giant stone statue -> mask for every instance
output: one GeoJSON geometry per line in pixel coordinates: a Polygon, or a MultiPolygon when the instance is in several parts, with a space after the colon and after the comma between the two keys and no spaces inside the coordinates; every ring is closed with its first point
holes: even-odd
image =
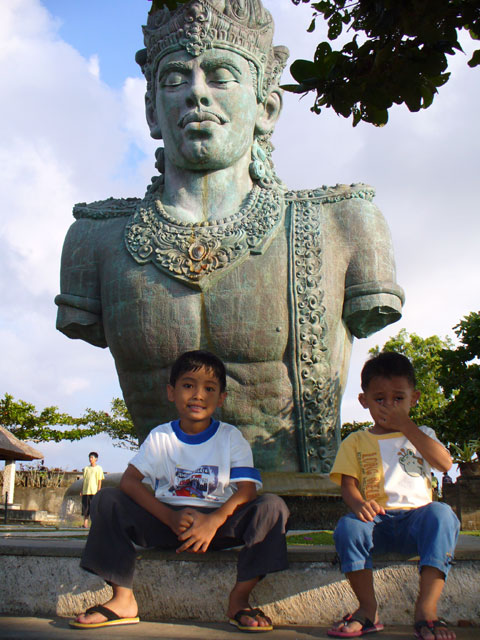
{"type": "Polygon", "coordinates": [[[109,199],[73,207],[76,220],[69,231],[63,248],[57,328],[70,338],[78,338],[111,351],[127,406],[142,441],[151,428],[173,417],[166,395],[169,365],[185,350],[207,348],[226,361],[229,393],[220,418],[239,426],[253,447],[256,466],[264,470],[328,472],[339,438],[339,404],[345,384],[353,337],[363,338],[399,319],[404,295],[397,284],[390,235],[383,217],[372,201],[375,192],[363,183],[290,192],[276,176],[272,165],[270,137],[281,110],[282,96],[278,83],[289,52],[283,47],[272,47],[273,20],[259,0],[192,0],[171,11],[153,4],[144,33],[146,48],[136,54],[146,79],[146,117],[153,138],[164,140],[156,155],[158,173],[143,198],[109,199]]]}

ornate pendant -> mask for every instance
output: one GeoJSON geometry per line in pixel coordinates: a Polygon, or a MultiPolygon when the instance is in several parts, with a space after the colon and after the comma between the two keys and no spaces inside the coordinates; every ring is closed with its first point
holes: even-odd
{"type": "Polygon", "coordinates": [[[137,263],[142,264],[151,262],[158,268],[173,277],[196,289],[205,290],[219,277],[240,264],[251,254],[262,254],[268,247],[282,223],[284,216],[284,201],[282,191],[275,189],[263,189],[257,185],[252,190],[240,210],[232,216],[216,221],[210,221],[192,224],[177,220],[166,213],[160,201],[148,196],[141,202],[125,229],[125,241],[128,250],[137,263]]]}

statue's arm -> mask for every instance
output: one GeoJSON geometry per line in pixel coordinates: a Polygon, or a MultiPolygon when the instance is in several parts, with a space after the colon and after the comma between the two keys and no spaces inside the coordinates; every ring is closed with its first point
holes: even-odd
{"type": "Polygon", "coordinates": [[[96,255],[96,232],[97,220],[79,219],[70,228],[65,239],[62,253],[61,266],[61,293],[55,297],[55,302],[58,306],[58,310],[56,327],[69,338],[85,340],[95,346],[105,348],[107,345],[103,328],[98,267],[96,255]]]}
{"type": "Polygon", "coordinates": [[[370,201],[361,199],[353,199],[344,203],[344,210],[339,218],[343,233],[350,252],[349,262],[346,275],[343,318],[351,333],[358,338],[367,337],[401,318],[401,311],[404,300],[403,290],[396,283],[395,263],[390,232],[383,216],[379,209],[370,201]]]}

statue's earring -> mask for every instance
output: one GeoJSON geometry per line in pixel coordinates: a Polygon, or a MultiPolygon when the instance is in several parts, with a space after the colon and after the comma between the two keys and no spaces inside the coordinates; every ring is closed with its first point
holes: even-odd
{"type": "Polygon", "coordinates": [[[266,153],[257,140],[254,140],[251,150],[251,157],[252,161],[249,166],[249,172],[252,180],[259,183],[263,188],[271,188],[275,180],[274,174],[266,153]]]}
{"type": "Polygon", "coordinates": [[[158,171],[161,175],[165,173],[165,159],[164,148],[162,147],[158,147],[155,152],[155,156],[156,160],[155,166],[158,171]]]}
{"type": "Polygon", "coordinates": [[[254,181],[258,181],[263,179],[267,173],[267,168],[265,162],[267,158],[266,154],[260,146],[256,140],[254,140],[251,150],[251,155],[252,161],[249,166],[249,170],[250,176],[254,181]]]}

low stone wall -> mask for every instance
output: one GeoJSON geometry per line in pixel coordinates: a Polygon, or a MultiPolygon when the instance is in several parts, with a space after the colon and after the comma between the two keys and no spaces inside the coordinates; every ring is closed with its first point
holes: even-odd
{"type": "Polygon", "coordinates": [[[65,487],[55,488],[41,488],[21,487],[17,486],[15,489],[15,504],[19,504],[21,509],[26,510],[45,511],[57,515],[61,512],[62,504],[66,489],[65,487]]]}
{"type": "MultiPolygon", "coordinates": [[[[139,555],[134,587],[141,618],[146,621],[187,620],[224,622],[228,594],[235,580],[237,552],[233,550],[200,555],[184,554],[181,558],[173,552],[145,551],[139,555]]],[[[11,543],[10,550],[0,547],[0,599],[4,615],[72,617],[93,605],[110,599],[111,590],[100,578],[79,569],[80,545],[76,548],[51,543],[50,548],[30,548],[20,545],[16,547],[11,543]]],[[[254,590],[252,604],[262,607],[278,624],[327,625],[355,608],[356,603],[344,576],[340,573],[333,548],[297,550],[289,551],[290,570],[267,576],[254,590]]],[[[418,587],[418,571],[415,562],[396,559],[388,564],[379,562],[374,573],[381,618],[390,624],[411,624],[418,587]]],[[[480,587],[480,561],[459,557],[451,570],[439,608],[439,614],[454,625],[461,619],[480,625],[480,602],[478,598],[480,587]]]]}
{"type": "Polygon", "coordinates": [[[450,505],[455,512],[461,523],[462,530],[470,531],[473,530],[480,530],[480,477],[464,477],[460,476],[455,483],[444,487],[443,501],[450,505]]]}

